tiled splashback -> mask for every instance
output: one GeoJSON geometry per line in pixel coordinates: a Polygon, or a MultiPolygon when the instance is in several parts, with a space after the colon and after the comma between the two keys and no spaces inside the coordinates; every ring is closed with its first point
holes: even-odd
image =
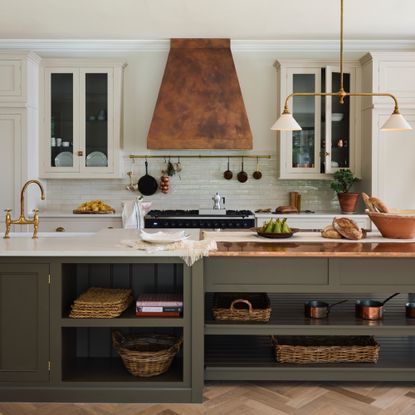
{"type": "MultiPolygon", "coordinates": [[[[172,209],[211,208],[213,204],[211,197],[217,192],[226,198],[226,209],[242,209],[275,208],[279,205],[288,205],[288,192],[297,190],[302,196],[302,209],[308,209],[318,211],[338,211],[338,204],[336,196],[329,186],[329,181],[304,180],[298,181],[277,179],[277,163],[275,153],[271,159],[260,159],[259,169],[263,174],[260,180],[253,179],[252,174],[256,168],[256,159],[244,159],[244,169],[248,174],[249,178],[246,183],[239,183],[236,178],[237,173],[241,170],[241,159],[230,159],[230,167],[234,174],[232,181],[223,179],[223,173],[227,168],[227,160],[219,158],[205,159],[181,159],[183,169],[180,175],[176,175],[171,178],[170,193],[164,194],[159,191],[154,195],[144,199],[153,202],[154,209],[172,209]]],[[[138,193],[134,193],[124,190],[129,181],[126,174],[125,179],[73,180],[69,179],[61,180],[47,180],[47,208],[51,210],[71,210],[83,201],[94,199],[101,199],[113,206],[116,210],[120,209],[122,201],[134,198],[138,193]]],[[[144,160],[138,158],[135,162],[125,161],[125,171],[133,170],[135,182],[144,174],[144,160]]],[[[163,159],[149,159],[149,173],[158,180],[165,165],[163,159]]],[[[178,161],[172,159],[173,163],[178,161]]]]}

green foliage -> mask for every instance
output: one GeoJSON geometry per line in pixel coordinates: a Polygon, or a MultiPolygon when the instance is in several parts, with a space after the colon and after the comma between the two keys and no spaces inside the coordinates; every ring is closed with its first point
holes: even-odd
{"type": "Polygon", "coordinates": [[[354,176],[350,169],[340,169],[334,173],[334,179],[330,185],[331,189],[338,193],[345,193],[349,191],[353,184],[359,180],[358,178],[354,176]]]}

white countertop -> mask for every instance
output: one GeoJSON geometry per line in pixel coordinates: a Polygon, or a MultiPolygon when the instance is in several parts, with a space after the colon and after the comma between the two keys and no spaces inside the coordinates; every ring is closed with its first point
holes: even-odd
{"type": "Polygon", "coordinates": [[[49,210],[45,209],[39,211],[39,217],[52,218],[87,218],[91,219],[102,218],[109,218],[107,219],[116,218],[121,218],[121,210],[114,212],[116,213],[100,214],[75,214],[69,210],[49,210]]]}
{"type": "Polygon", "coordinates": [[[287,218],[291,217],[296,218],[333,218],[337,216],[355,218],[359,219],[360,218],[368,218],[367,214],[363,213],[349,214],[343,214],[340,212],[331,212],[317,211],[314,213],[303,213],[305,212],[297,213],[255,213],[255,217],[259,218],[278,217],[287,217],[287,218]]]}
{"type": "MultiPolygon", "coordinates": [[[[181,251],[162,251],[149,253],[145,251],[140,251],[120,244],[121,240],[135,240],[139,239],[139,232],[134,229],[104,229],[94,234],[86,234],[80,237],[78,232],[73,236],[69,233],[65,234],[39,233],[39,239],[35,240],[31,238],[31,233],[25,237],[12,235],[10,239],[0,239],[0,257],[68,257],[107,257],[111,256],[120,257],[180,257],[186,254],[181,251]]],[[[199,240],[200,229],[186,229],[186,233],[190,235],[190,240],[199,240]]],[[[177,229],[170,229],[169,231],[177,231],[177,229]]],[[[155,229],[154,232],[160,231],[160,229],[155,229]]],[[[146,230],[148,233],[152,230],[146,230]]]]}

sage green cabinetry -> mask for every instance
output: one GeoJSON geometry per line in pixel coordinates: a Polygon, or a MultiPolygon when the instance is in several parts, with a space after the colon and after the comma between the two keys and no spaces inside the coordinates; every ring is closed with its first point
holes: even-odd
{"type": "Polygon", "coordinates": [[[0,269],[0,382],[47,382],[49,378],[49,270],[49,264],[17,264],[2,263],[0,269]]]}

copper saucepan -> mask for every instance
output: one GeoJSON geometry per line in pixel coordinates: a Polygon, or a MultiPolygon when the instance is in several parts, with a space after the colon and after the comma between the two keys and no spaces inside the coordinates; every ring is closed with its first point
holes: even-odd
{"type": "Polygon", "coordinates": [[[356,317],[368,320],[379,320],[383,318],[383,308],[384,304],[399,294],[400,293],[396,293],[386,298],[383,302],[369,299],[357,300],[355,306],[356,317]]]}
{"type": "Polygon", "coordinates": [[[406,313],[406,317],[411,318],[415,318],[415,303],[413,302],[409,302],[405,304],[406,313]]]}
{"type": "Polygon", "coordinates": [[[329,304],[323,301],[314,300],[308,301],[304,304],[305,313],[305,317],[318,319],[323,318],[327,318],[329,314],[332,307],[339,304],[349,301],[346,299],[335,303],[329,304]]]}

